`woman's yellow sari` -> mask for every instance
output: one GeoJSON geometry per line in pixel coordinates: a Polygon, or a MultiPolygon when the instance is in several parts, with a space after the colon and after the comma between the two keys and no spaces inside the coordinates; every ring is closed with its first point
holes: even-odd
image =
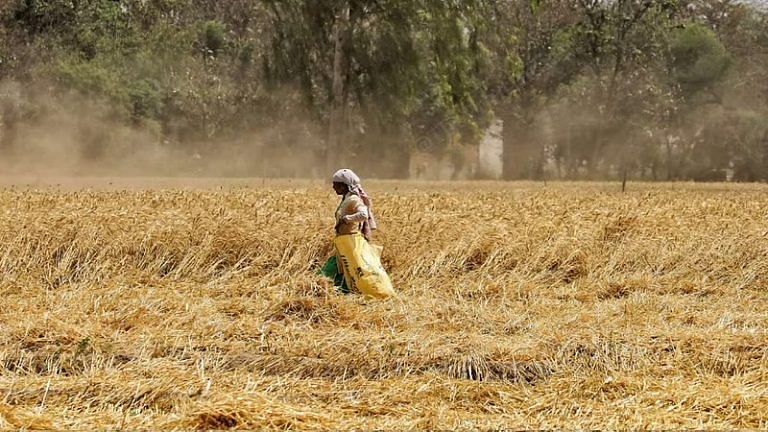
{"type": "Polygon", "coordinates": [[[388,275],[382,265],[380,260],[381,248],[370,244],[360,233],[339,235],[335,238],[334,243],[339,271],[343,274],[345,285],[352,292],[359,292],[364,295],[375,298],[383,298],[394,297],[395,293],[388,275]]]}

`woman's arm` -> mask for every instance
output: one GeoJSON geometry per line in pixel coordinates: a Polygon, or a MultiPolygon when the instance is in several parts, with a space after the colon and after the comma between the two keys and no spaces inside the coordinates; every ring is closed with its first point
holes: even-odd
{"type": "Polygon", "coordinates": [[[369,216],[367,208],[359,197],[354,196],[351,202],[349,214],[342,217],[343,223],[351,223],[355,222],[360,223],[367,221],[369,216]]]}
{"type": "Polygon", "coordinates": [[[368,213],[367,208],[363,207],[358,209],[358,211],[352,214],[347,215],[342,218],[345,223],[349,223],[354,222],[360,223],[364,222],[368,220],[368,213]]]}

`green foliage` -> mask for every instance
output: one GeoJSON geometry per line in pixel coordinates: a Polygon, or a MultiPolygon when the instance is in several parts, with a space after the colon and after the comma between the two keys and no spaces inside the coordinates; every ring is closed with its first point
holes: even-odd
{"type": "Polygon", "coordinates": [[[24,28],[31,34],[40,34],[48,31],[65,32],[73,27],[76,17],[76,11],[74,6],[71,2],[63,1],[33,0],[20,0],[15,3],[12,14],[12,20],[24,28]]]}
{"type": "Polygon", "coordinates": [[[156,81],[152,79],[141,79],[136,81],[131,82],[126,86],[132,110],[131,114],[134,119],[152,118],[156,118],[162,113],[163,107],[163,95],[161,92],[160,84],[156,81]]]}
{"type": "Polygon", "coordinates": [[[207,21],[202,24],[199,39],[204,55],[212,57],[216,57],[219,55],[220,51],[224,49],[227,42],[226,39],[226,31],[224,26],[222,23],[215,21],[207,21]]]}
{"type": "MultiPolygon", "coordinates": [[[[427,138],[433,145],[430,150],[441,151],[448,145],[452,131],[460,131],[468,142],[476,142],[490,108],[486,101],[483,84],[477,72],[480,64],[487,60],[487,53],[476,36],[482,17],[469,4],[429,1],[386,0],[350,2],[350,20],[344,43],[346,94],[350,108],[356,111],[358,122],[352,129],[364,131],[358,141],[366,141],[366,135],[390,134],[398,138],[397,142],[404,142],[409,128],[413,137],[427,138]]],[[[265,75],[272,86],[292,84],[301,89],[313,117],[324,120],[328,118],[331,105],[333,30],[339,11],[334,3],[297,1],[269,2],[274,27],[282,29],[273,35],[270,52],[265,61],[265,75]]]]}
{"type": "Polygon", "coordinates": [[[123,81],[111,70],[95,62],[82,62],[75,58],[70,58],[61,61],[56,68],[57,77],[65,87],[77,90],[85,95],[100,96],[106,96],[112,99],[118,104],[127,101],[127,95],[124,91],[123,81]]]}
{"type": "Polygon", "coordinates": [[[722,80],[731,65],[732,61],[725,48],[713,31],[700,24],[691,24],[674,32],[670,48],[671,60],[674,77],[681,87],[686,95],[691,95],[712,87],[716,83],[722,80]]]}

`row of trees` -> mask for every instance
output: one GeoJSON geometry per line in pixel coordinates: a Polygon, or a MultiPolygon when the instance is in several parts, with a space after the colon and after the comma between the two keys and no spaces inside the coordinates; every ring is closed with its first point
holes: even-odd
{"type": "Polygon", "coordinates": [[[507,129],[505,174],[510,177],[540,177],[545,176],[603,178],[628,175],[648,179],[763,180],[768,174],[768,120],[766,107],[768,88],[764,80],[767,56],[766,14],[755,5],[724,1],[692,1],[580,0],[576,2],[540,2],[507,28],[521,29],[527,50],[520,57],[524,70],[516,86],[518,98],[512,97],[510,119],[517,127],[507,129]],[[529,163],[521,165],[515,154],[527,154],[529,163]],[[550,173],[544,172],[549,162],[550,173]],[[524,150],[515,152],[515,145],[524,150]]]}
{"type": "Polygon", "coordinates": [[[201,159],[230,151],[253,155],[254,165],[244,165],[242,174],[302,175],[308,171],[288,172],[277,164],[257,161],[291,160],[287,166],[333,166],[351,161],[377,176],[406,176],[413,151],[453,156],[454,165],[462,147],[477,145],[493,118],[504,119],[504,177],[509,178],[589,178],[716,179],[763,180],[768,178],[768,17],[759,6],[725,0],[303,0],[12,0],[0,6],[0,154],[24,154],[26,143],[22,131],[75,104],[96,123],[115,125],[93,133],[92,126],[79,126],[84,157],[99,157],[117,141],[116,131],[142,131],[141,139],[201,159]]]}

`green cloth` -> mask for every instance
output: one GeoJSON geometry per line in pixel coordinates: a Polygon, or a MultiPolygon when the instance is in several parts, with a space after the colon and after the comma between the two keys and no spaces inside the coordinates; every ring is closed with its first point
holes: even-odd
{"type": "Polygon", "coordinates": [[[320,274],[334,281],[334,285],[338,288],[340,292],[346,294],[350,293],[350,291],[346,284],[343,274],[338,271],[337,261],[337,257],[335,256],[330,257],[324,266],[319,270],[319,274],[320,274]]]}

